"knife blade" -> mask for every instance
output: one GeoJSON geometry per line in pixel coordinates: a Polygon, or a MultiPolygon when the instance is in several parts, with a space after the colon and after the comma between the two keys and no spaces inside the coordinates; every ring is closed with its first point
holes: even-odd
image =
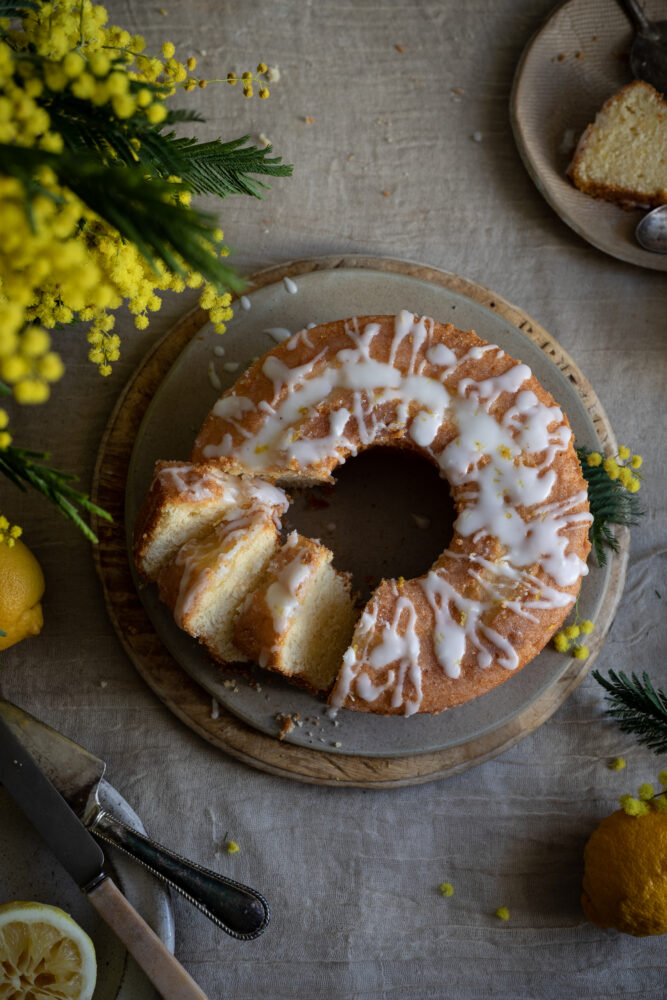
{"type": "Polygon", "coordinates": [[[107,766],[103,761],[65,736],[6,700],[0,699],[0,716],[14,736],[22,744],[78,817],[96,837],[113,844],[183,895],[218,926],[237,939],[248,940],[257,937],[267,926],[270,916],[269,904],[257,891],[218,874],[185,859],[116,819],[99,804],[98,790],[107,766]]]}
{"type": "Polygon", "coordinates": [[[104,870],[104,857],[102,849],[0,716],[0,781],[67,871],[85,893],[93,906],[126,946],[165,1000],[207,1000],[206,996],[140,915],[136,912],[104,870]]]}

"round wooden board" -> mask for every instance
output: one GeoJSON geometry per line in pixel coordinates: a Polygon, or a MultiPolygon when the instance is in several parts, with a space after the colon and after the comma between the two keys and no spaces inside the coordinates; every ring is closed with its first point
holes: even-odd
{"type": "MultiPolygon", "coordinates": [[[[618,530],[619,553],[612,556],[609,583],[589,646],[592,652],[587,662],[573,659],[560,679],[518,716],[482,736],[446,750],[392,758],[347,756],[291,745],[249,727],[221,706],[218,719],[211,718],[211,698],[181,667],[162,644],[136,592],[129,567],[124,519],[125,486],[131,453],[145,411],[159,385],[191,338],[209,321],[206,313],[198,308],[189,313],[153,347],[124,390],[112,414],[100,446],[93,481],[93,500],[113,515],[113,524],[95,518],[93,527],[99,538],[94,557],[112,622],[136,669],[164,704],[198,734],[233,757],[268,773],[316,784],[382,788],[421,783],[455,774],[504,752],[545,722],[561,705],[583,679],[603,644],[622,594],[629,549],[629,530],[618,530]]],[[[526,313],[479,284],[439,270],[392,259],[356,256],[319,258],[289,262],[252,275],[254,289],[317,270],[362,268],[411,276],[449,289],[493,310],[532,339],[575,385],[595,426],[602,448],[616,454],[617,446],[609,421],[588,381],[560,345],[526,313]]]]}

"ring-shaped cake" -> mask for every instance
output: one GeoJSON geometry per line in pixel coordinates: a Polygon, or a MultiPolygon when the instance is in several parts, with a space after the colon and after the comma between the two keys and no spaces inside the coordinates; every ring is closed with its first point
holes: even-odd
{"type": "Polygon", "coordinates": [[[590,547],[587,493],[566,417],[527,367],[470,332],[404,311],[397,316],[361,316],[302,330],[257,361],[216,403],[196,439],[191,461],[217,464],[226,471],[290,487],[331,481],[334,468],[364,449],[379,445],[413,450],[437,466],[449,484],[457,513],[453,539],[428,573],[415,580],[383,580],[363,610],[330,695],[333,706],[385,714],[435,713],[472,699],[496,686],[534,657],[566,617],[578,593],[590,547]]]}

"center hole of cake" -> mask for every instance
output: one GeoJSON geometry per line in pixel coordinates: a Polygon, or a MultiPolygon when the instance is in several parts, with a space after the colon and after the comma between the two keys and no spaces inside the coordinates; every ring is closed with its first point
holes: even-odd
{"type": "Polygon", "coordinates": [[[409,452],[385,448],[373,448],[349,460],[335,471],[336,484],[313,487],[300,493],[292,492],[293,502],[283,522],[286,531],[297,530],[303,535],[318,539],[334,552],[334,567],[353,574],[353,588],[365,602],[382,578],[412,578],[424,575],[452,539],[455,512],[447,484],[427,461],[409,452]]]}

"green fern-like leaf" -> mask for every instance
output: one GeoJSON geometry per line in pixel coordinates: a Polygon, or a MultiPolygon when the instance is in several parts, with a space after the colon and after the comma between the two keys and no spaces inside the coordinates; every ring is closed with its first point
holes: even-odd
{"type": "Polygon", "coordinates": [[[283,177],[292,175],[292,166],[282,163],[280,157],[271,157],[272,147],[260,148],[252,145],[244,146],[249,140],[248,135],[225,143],[217,140],[201,144],[190,138],[178,138],[172,133],[164,137],[169,144],[171,153],[178,163],[178,174],[189,189],[197,194],[213,194],[223,198],[231,194],[244,194],[262,198],[262,189],[268,189],[268,185],[254,179],[249,175],[278,176],[283,177]]]}
{"type": "Polygon", "coordinates": [[[606,700],[610,706],[607,711],[610,716],[618,721],[623,731],[636,737],[639,743],[659,754],[667,753],[667,695],[661,688],[655,689],[648,674],[644,671],[641,681],[634,672],[629,679],[624,672],[617,673],[610,669],[608,678],[603,677],[596,669],[591,674],[607,693],[606,700]]]}
{"type": "MultiPolygon", "coordinates": [[[[180,176],[185,187],[196,194],[213,194],[223,199],[231,194],[244,194],[259,198],[268,186],[250,175],[273,176],[290,176],[293,167],[282,163],[280,157],[271,157],[272,147],[262,148],[247,144],[249,136],[223,143],[219,139],[199,144],[195,138],[179,138],[172,132],[165,133],[162,126],[152,126],[141,113],[124,120],[117,119],[108,105],[97,107],[87,101],[79,100],[67,93],[48,94],[43,103],[50,116],[52,128],[62,136],[67,150],[71,152],[95,152],[101,160],[111,166],[121,163],[133,167],[139,162],[159,177],[180,176]]],[[[176,110],[169,113],[167,123],[200,120],[196,113],[176,110]]]]}
{"type": "Polygon", "coordinates": [[[638,523],[638,518],[645,513],[636,495],[629,493],[619,480],[612,481],[602,466],[590,466],[587,460],[590,450],[580,447],[577,452],[584,477],[587,481],[589,506],[593,519],[589,534],[599,565],[603,567],[606,563],[606,547],[618,552],[618,544],[610,525],[633,526],[638,523]]]}

